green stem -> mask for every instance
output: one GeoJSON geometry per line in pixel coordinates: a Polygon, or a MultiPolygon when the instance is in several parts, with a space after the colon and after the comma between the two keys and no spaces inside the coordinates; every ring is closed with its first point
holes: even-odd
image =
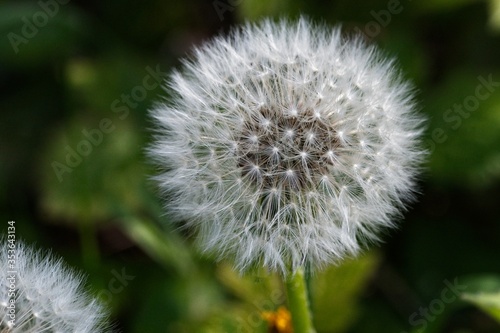
{"type": "Polygon", "coordinates": [[[309,309],[309,303],[304,273],[304,268],[300,268],[294,273],[285,279],[285,283],[287,292],[289,309],[291,313],[294,330],[294,333],[314,333],[315,331],[313,327],[311,313],[309,309]]]}

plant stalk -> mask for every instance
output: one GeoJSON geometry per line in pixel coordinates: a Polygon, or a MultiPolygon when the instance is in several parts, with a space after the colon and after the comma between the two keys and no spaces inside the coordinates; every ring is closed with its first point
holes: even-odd
{"type": "Polygon", "coordinates": [[[288,300],[289,309],[292,317],[292,321],[294,329],[294,333],[315,333],[315,331],[312,322],[312,318],[309,306],[309,302],[305,278],[304,269],[301,267],[289,276],[285,278],[285,282],[288,300]]]}

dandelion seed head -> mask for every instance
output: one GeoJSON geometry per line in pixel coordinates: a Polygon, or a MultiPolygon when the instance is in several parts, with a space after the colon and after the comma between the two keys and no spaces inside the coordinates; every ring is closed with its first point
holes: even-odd
{"type": "Polygon", "coordinates": [[[358,38],[343,38],[338,27],[330,29],[302,18],[295,23],[283,20],[278,23],[267,20],[234,30],[229,36],[218,38],[196,50],[194,58],[185,62],[182,71],[172,74],[169,85],[175,96],[169,105],[157,105],[153,112],[158,128],[158,139],[149,152],[163,170],[157,178],[168,198],[166,206],[173,220],[198,230],[199,242],[203,249],[234,260],[235,266],[242,271],[256,264],[282,272],[304,265],[316,268],[356,254],[365,243],[378,240],[379,229],[394,226],[393,221],[413,197],[415,178],[425,154],[419,146],[423,119],[416,114],[411,87],[401,79],[391,60],[386,60],[375,47],[366,45],[358,38]]]}
{"type": "MultiPolygon", "coordinates": [[[[83,277],[65,266],[62,261],[57,259],[52,254],[44,255],[40,252],[24,245],[23,241],[17,240],[14,252],[16,257],[14,267],[0,271],[0,332],[13,333],[42,333],[75,332],[80,333],[108,331],[103,321],[106,316],[104,309],[99,303],[82,290],[83,277]],[[14,300],[16,314],[14,323],[11,320],[9,305],[10,300],[14,300]],[[15,296],[10,289],[13,285],[15,289],[15,296]]],[[[2,267],[7,268],[11,258],[12,252],[8,252],[9,248],[5,245],[0,251],[0,263],[2,267]]],[[[0,237],[1,244],[7,244],[4,237],[0,237]]]]}

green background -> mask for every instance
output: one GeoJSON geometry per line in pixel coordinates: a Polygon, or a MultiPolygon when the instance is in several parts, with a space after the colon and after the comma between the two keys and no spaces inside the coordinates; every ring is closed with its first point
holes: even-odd
{"type": "Polygon", "coordinates": [[[16,220],[16,238],[51,250],[88,276],[88,288],[106,303],[115,327],[124,332],[268,332],[260,312],[274,310],[285,301],[279,279],[264,272],[241,277],[227,265],[200,255],[192,245],[193,235],[170,230],[152,176],[156,173],[145,157],[145,148],[152,139],[152,122],[147,112],[163,93],[152,71],[169,72],[196,46],[242,22],[267,16],[296,18],[301,14],[331,25],[342,23],[345,32],[360,32],[397,60],[405,76],[416,85],[420,109],[429,119],[425,140],[431,154],[420,182],[419,201],[411,207],[397,228],[384,236],[385,243],[367,250],[362,257],[322,271],[309,279],[317,333],[328,332],[500,332],[500,326],[493,318],[500,313],[500,1],[459,0],[343,1],[298,0],[98,1],[0,1],[0,220],[2,232],[7,231],[7,221],[16,220]],[[60,169],[70,151],[80,149],[88,154],[69,161],[73,166],[60,169]],[[129,279],[115,279],[124,271],[129,279]],[[485,87],[484,80],[494,82],[485,87]]]}

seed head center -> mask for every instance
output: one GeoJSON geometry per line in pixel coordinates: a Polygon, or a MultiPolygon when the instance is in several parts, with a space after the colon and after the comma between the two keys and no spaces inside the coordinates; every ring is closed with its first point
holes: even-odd
{"type": "Polygon", "coordinates": [[[340,145],[337,133],[334,128],[318,115],[316,111],[311,108],[298,109],[287,112],[280,108],[262,107],[256,115],[245,120],[243,124],[238,144],[237,155],[242,177],[262,189],[269,190],[277,189],[297,191],[310,188],[310,185],[327,173],[329,168],[334,166],[335,157],[338,153],[340,145]]]}

